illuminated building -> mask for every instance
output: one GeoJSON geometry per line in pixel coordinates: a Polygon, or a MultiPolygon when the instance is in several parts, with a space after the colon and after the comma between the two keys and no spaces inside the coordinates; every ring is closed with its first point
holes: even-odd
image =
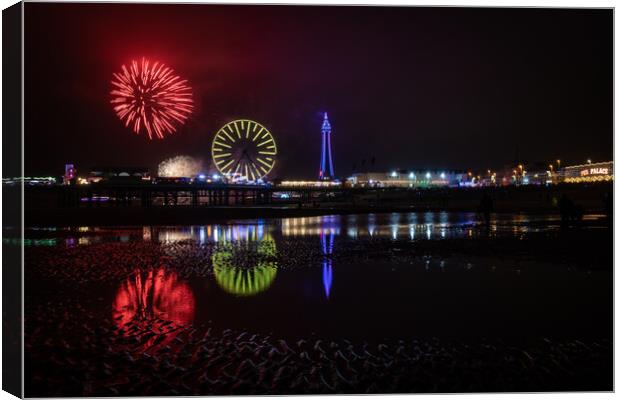
{"type": "Polygon", "coordinates": [[[321,158],[319,174],[319,180],[330,180],[334,178],[334,172],[332,155],[331,142],[331,126],[326,112],[325,111],[321,131],[322,136],[321,149],[321,158]]]}
{"type": "Polygon", "coordinates": [[[65,167],[65,172],[63,176],[63,184],[68,185],[72,182],[76,175],[76,170],[73,164],[66,164],[65,167]]]}
{"type": "Polygon", "coordinates": [[[93,183],[101,181],[120,182],[140,182],[146,180],[150,180],[150,172],[148,168],[142,167],[93,167],[90,172],[87,181],[93,183]]]}
{"type": "Polygon", "coordinates": [[[415,188],[438,187],[452,187],[463,186],[467,181],[467,173],[443,170],[429,170],[403,171],[395,170],[390,172],[379,172],[357,173],[347,179],[347,184],[356,187],[396,187],[415,188]]]}
{"type": "Polygon", "coordinates": [[[283,181],[279,182],[274,186],[281,187],[333,187],[340,186],[341,182],[337,180],[327,181],[292,181],[283,181]]]}
{"type": "Polygon", "coordinates": [[[598,182],[613,181],[614,177],[613,165],[613,161],[608,162],[592,163],[564,167],[561,173],[563,182],[568,183],[589,183],[598,182]]]}

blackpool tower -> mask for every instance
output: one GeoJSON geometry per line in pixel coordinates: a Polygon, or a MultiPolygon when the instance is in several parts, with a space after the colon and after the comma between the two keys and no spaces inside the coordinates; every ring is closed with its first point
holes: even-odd
{"type": "Polygon", "coordinates": [[[321,130],[322,132],[321,159],[319,175],[319,180],[330,180],[334,178],[334,173],[332,157],[331,140],[331,126],[329,122],[327,113],[325,111],[321,130]]]}

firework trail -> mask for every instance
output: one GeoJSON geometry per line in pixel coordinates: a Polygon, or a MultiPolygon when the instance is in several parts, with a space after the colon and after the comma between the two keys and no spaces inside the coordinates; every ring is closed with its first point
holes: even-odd
{"type": "Polygon", "coordinates": [[[151,140],[155,136],[161,139],[167,134],[171,134],[186,121],[193,110],[193,102],[191,90],[186,81],[182,79],[170,68],[161,63],[156,62],[152,63],[143,58],[141,62],[133,61],[128,69],[124,64],[121,72],[113,74],[112,84],[113,88],[111,92],[112,98],[111,102],[118,117],[137,134],[145,130],[151,140]]]}

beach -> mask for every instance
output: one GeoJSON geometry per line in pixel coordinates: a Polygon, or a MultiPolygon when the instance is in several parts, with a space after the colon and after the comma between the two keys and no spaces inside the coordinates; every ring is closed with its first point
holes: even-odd
{"type": "MultiPolygon", "coordinates": [[[[204,225],[85,227],[39,227],[26,230],[25,308],[26,396],[189,395],[511,391],[612,390],[612,231],[604,215],[585,215],[581,224],[563,229],[558,215],[495,214],[488,228],[472,213],[428,212],[337,215],[273,219],[242,219],[204,225]]],[[[3,245],[14,246],[8,238],[3,245]]]]}

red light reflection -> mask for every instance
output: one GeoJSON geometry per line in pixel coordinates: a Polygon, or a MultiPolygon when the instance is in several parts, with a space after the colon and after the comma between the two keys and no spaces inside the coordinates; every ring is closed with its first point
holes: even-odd
{"type": "MultiPolygon", "coordinates": [[[[187,283],[179,280],[175,272],[161,268],[145,272],[136,271],[134,275],[121,284],[114,300],[112,316],[118,328],[126,336],[134,336],[144,334],[148,339],[143,344],[147,347],[165,341],[157,338],[162,335],[176,330],[193,322],[195,306],[194,296],[191,289],[187,283]]],[[[172,339],[172,335],[167,335],[165,342],[172,339]]]]}

